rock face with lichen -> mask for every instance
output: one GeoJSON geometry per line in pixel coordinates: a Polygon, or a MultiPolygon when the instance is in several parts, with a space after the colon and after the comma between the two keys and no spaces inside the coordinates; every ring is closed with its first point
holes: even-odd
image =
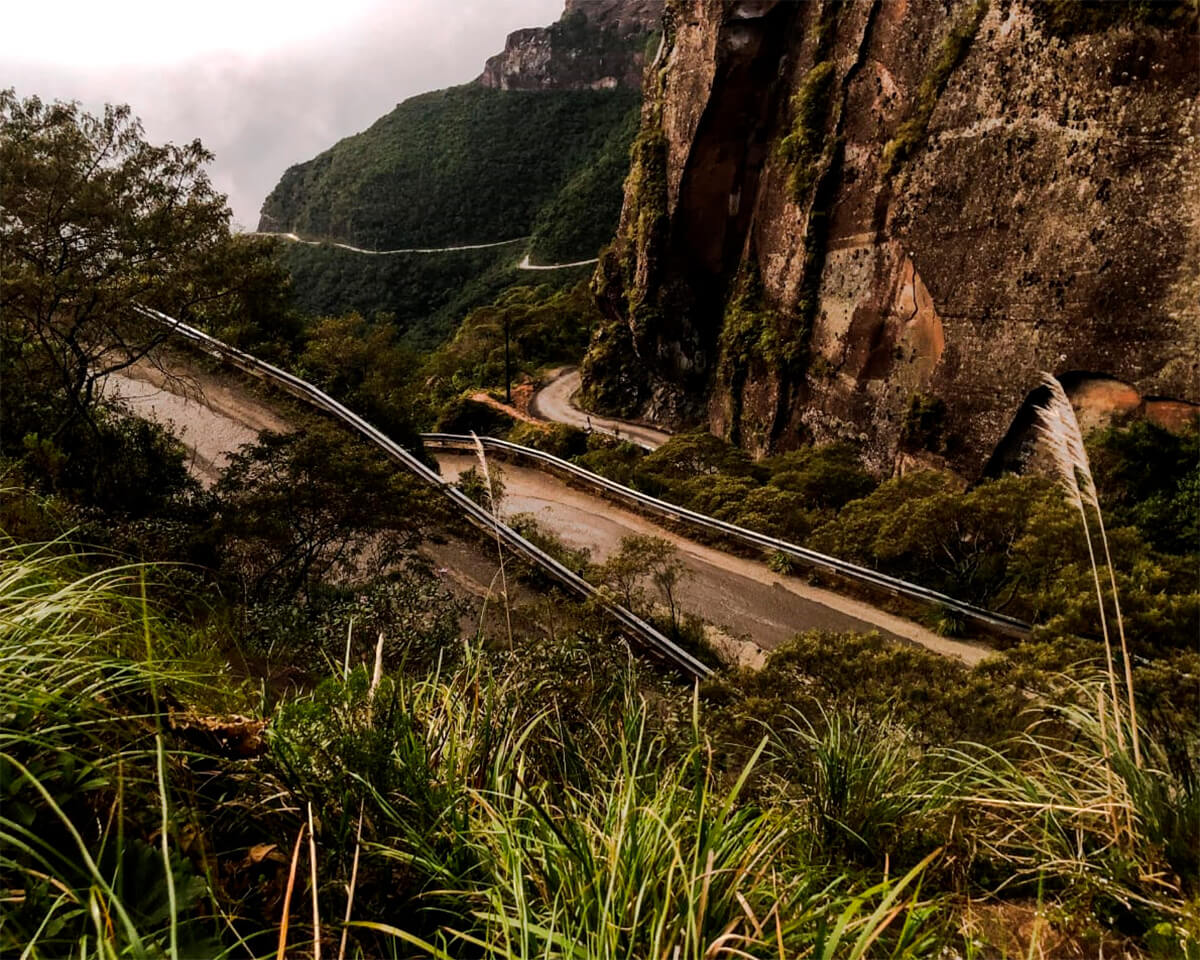
{"type": "Polygon", "coordinates": [[[663,0],[567,0],[563,17],[552,26],[523,29],[509,34],[503,52],[488,59],[478,83],[491,88],[527,90],[639,88],[648,36],[658,28],[663,8],[663,0]]]}
{"type": "Polygon", "coordinates": [[[1063,4],[1054,0],[878,0],[857,3],[671,0],[664,16],[664,43],[646,73],[645,99],[618,236],[598,267],[594,286],[606,318],[584,363],[585,396],[599,406],[679,425],[702,423],[758,454],[813,441],[852,438],[881,472],[924,458],[976,477],[1017,446],[1040,370],[1052,371],[1085,398],[1107,398],[1178,423],[1196,412],[1200,318],[1200,198],[1195,15],[1188,5],[1063,4]]]}

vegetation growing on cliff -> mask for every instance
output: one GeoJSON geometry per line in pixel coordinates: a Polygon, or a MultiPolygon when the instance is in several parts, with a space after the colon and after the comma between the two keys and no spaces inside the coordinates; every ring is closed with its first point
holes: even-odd
{"type": "Polygon", "coordinates": [[[488,249],[371,257],[327,246],[280,244],[278,256],[292,278],[297,306],[309,316],[357,311],[368,316],[390,313],[413,342],[429,348],[442,340],[466,311],[493,298],[504,287],[529,279],[514,267],[527,251],[534,263],[571,262],[591,258],[612,235],[620,213],[621,189],[638,112],[638,91],[501,91],[470,85],[411,98],[364,132],[344,140],[312,160],[289,169],[263,206],[262,229],[349,242],[371,250],[481,244],[526,237],[528,242],[488,249]]]}
{"type": "Polygon", "coordinates": [[[539,210],[532,224],[531,255],[534,263],[575,262],[593,257],[601,246],[609,241],[619,221],[622,203],[622,184],[629,169],[630,147],[638,125],[639,107],[632,106],[616,125],[590,162],[575,172],[539,210]]]}
{"type": "Polygon", "coordinates": [[[900,125],[892,139],[885,145],[880,166],[882,177],[892,177],[924,141],[929,123],[940,96],[954,70],[966,55],[983,19],[989,8],[989,0],[974,0],[968,6],[955,15],[947,33],[936,50],[930,66],[922,80],[909,115],[900,125]]]}
{"type": "Polygon", "coordinates": [[[397,330],[413,346],[430,347],[444,340],[467,310],[489,300],[503,288],[524,278],[516,268],[522,246],[518,245],[425,255],[366,256],[328,246],[313,246],[279,242],[278,259],[291,280],[291,293],[298,311],[309,317],[357,312],[365,316],[389,315],[397,330]]]}
{"type": "Polygon", "coordinates": [[[1063,37],[1071,37],[1078,34],[1099,32],[1121,26],[1152,26],[1167,29],[1196,23],[1196,6],[1193,0],[1034,0],[1032,6],[1035,17],[1051,32],[1063,37]]]}
{"type": "Polygon", "coordinates": [[[581,366],[583,385],[580,398],[590,409],[620,416],[633,416],[646,394],[645,376],[634,364],[638,344],[660,319],[659,289],[647,287],[643,281],[653,270],[638,268],[639,263],[653,264],[661,256],[667,231],[667,142],[662,129],[662,106],[667,80],[667,66],[675,36],[674,15],[669,7],[664,13],[661,58],[647,68],[640,126],[630,148],[629,170],[624,185],[624,201],[620,228],[612,245],[602,250],[592,283],[604,320],[596,329],[581,366]]]}
{"type": "Polygon", "coordinates": [[[946,410],[944,401],[937,397],[921,393],[914,393],[911,398],[902,423],[900,433],[900,446],[907,451],[927,451],[935,453],[943,452],[945,444],[944,430],[946,410]]]}
{"type": "Polygon", "coordinates": [[[790,169],[787,187],[796,203],[803,202],[816,179],[815,164],[820,157],[825,144],[824,124],[828,116],[828,103],[834,77],[834,66],[832,60],[823,60],[811,68],[805,76],[791,103],[793,117],[791,131],[779,143],[778,152],[781,159],[790,169]]]}
{"type": "Polygon", "coordinates": [[[656,262],[662,251],[667,225],[666,140],[660,128],[661,118],[651,109],[632,145],[620,234],[612,246],[603,251],[592,283],[606,319],[597,327],[583,362],[583,402],[598,412],[627,416],[634,414],[644,392],[644,384],[635,364],[637,344],[653,334],[661,321],[660,290],[641,281],[653,272],[638,265],[656,262]]]}

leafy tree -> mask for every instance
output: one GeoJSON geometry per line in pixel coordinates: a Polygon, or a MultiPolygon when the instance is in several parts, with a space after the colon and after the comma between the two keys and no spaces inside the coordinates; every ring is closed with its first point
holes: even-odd
{"type": "Polygon", "coordinates": [[[921,582],[976,602],[986,602],[995,596],[1008,579],[1008,566],[1017,543],[1025,533],[1033,509],[1039,500],[1061,499],[1048,480],[1010,476],[984,484],[965,494],[945,490],[917,500],[881,519],[871,549],[877,563],[889,569],[901,571],[921,582]]]}
{"type": "Polygon", "coordinates": [[[1111,426],[1090,437],[1093,466],[1102,503],[1112,524],[1128,523],[1137,526],[1145,538],[1158,549],[1174,553],[1195,553],[1200,550],[1200,422],[1181,432],[1172,432],[1141,419],[1125,427],[1111,426]]]}
{"type": "Polygon", "coordinates": [[[657,589],[668,611],[672,628],[677,630],[679,622],[677,590],[686,574],[686,569],[673,544],[662,538],[649,535],[627,535],[621,539],[618,549],[596,569],[595,575],[599,582],[611,589],[625,608],[636,612],[644,609],[647,604],[645,588],[647,581],[657,589]]]}
{"type": "Polygon", "coordinates": [[[858,452],[848,443],[840,442],[807,448],[772,457],[762,465],[770,472],[770,486],[800,494],[812,509],[837,509],[849,502],[867,495],[876,485],[875,481],[864,468],[858,452]]]}
{"type": "Polygon", "coordinates": [[[320,422],[293,434],[262,433],[257,444],[244,446],[232,459],[215,490],[221,501],[218,523],[230,543],[229,560],[247,593],[263,599],[288,599],[299,591],[309,598],[317,584],[336,575],[353,578],[367,571],[379,572],[414,548],[443,516],[443,507],[435,494],[374,451],[335,428],[320,422]]]}
{"type": "Polygon", "coordinates": [[[690,478],[676,485],[674,489],[686,506],[701,513],[726,521],[734,521],[747,497],[759,488],[751,477],[721,474],[705,475],[690,478]]]}
{"type": "Polygon", "coordinates": [[[87,114],[76,102],[46,104],[36,97],[20,100],[8,89],[0,92],[0,237],[0,306],[5,344],[5,366],[15,367],[26,384],[51,384],[66,402],[66,420],[88,420],[101,378],[144,359],[168,334],[160,324],[139,314],[138,306],[156,309],[183,320],[197,319],[205,307],[229,292],[217,267],[233,259],[225,197],[214,190],[203,167],[213,156],[197,141],[184,145],[150,145],[127,106],[106,106],[102,116],[87,114]]]}
{"type": "Polygon", "coordinates": [[[298,374],[318,385],[409,449],[419,451],[421,447],[415,420],[411,385],[417,365],[416,357],[410,350],[398,343],[395,329],[385,316],[371,323],[356,312],[344,316],[319,318],[306,332],[306,340],[297,361],[298,374]]]}
{"type": "Polygon", "coordinates": [[[636,474],[645,456],[645,450],[627,441],[618,441],[598,433],[593,433],[588,438],[588,451],[576,458],[575,462],[586,469],[605,476],[627,486],[634,484],[636,474]]]}
{"type": "Polygon", "coordinates": [[[754,472],[753,463],[744,451],[705,431],[677,435],[645,457],[638,471],[639,480],[645,488],[670,491],[693,478],[721,474],[733,477],[751,477],[754,472]]]}
{"type": "Polygon", "coordinates": [[[470,388],[503,385],[505,375],[504,356],[505,330],[508,331],[511,369],[514,375],[534,373],[550,363],[575,363],[584,353],[592,328],[599,318],[594,299],[584,281],[558,291],[549,285],[511,287],[490,303],[471,311],[463,320],[453,338],[431,355],[426,365],[425,379],[439,396],[447,397],[470,388]]]}
{"type": "Polygon", "coordinates": [[[946,492],[952,488],[952,481],[943,474],[933,471],[920,471],[886,481],[865,497],[848,503],[839,513],[836,519],[825,524],[815,531],[808,545],[814,549],[862,564],[871,564],[874,559],[873,546],[879,525],[900,510],[906,509],[911,501],[946,492]]]}

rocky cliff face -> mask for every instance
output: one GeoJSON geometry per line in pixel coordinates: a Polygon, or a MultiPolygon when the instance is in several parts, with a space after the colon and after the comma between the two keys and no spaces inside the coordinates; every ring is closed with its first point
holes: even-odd
{"type": "Polygon", "coordinates": [[[597,269],[596,289],[607,318],[584,364],[585,390],[601,405],[680,424],[701,422],[757,453],[842,437],[860,441],[874,466],[886,472],[912,456],[937,460],[974,477],[1017,443],[1040,370],[1049,370],[1091,397],[1121,397],[1120,408],[1140,405],[1178,422],[1200,398],[1197,339],[1200,328],[1200,207],[1195,13],[1188,5],[1069,4],[1015,0],[879,0],[856,3],[671,0],[665,13],[665,43],[650,71],[618,238],[597,269]]]}
{"type": "Polygon", "coordinates": [[[478,83],[491,88],[524,90],[640,88],[648,36],[659,27],[664,0],[567,0],[563,17],[551,26],[519,30],[509,35],[503,52],[488,59],[478,83]]]}

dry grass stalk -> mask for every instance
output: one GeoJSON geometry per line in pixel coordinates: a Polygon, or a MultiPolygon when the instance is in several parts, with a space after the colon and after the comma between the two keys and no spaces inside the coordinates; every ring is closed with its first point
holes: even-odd
{"type": "Polygon", "coordinates": [[[368,725],[373,721],[373,704],[376,692],[382,679],[382,658],[384,642],[384,633],[380,631],[375,652],[373,672],[367,695],[367,707],[366,720],[368,725]]]}
{"type": "Polygon", "coordinates": [[[344,663],[343,680],[348,680],[350,673],[350,659],[351,653],[354,618],[350,617],[348,626],[345,650],[344,659],[344,663]]]}
{"type": "Polygon", "coordinates": [[[312,805],[310,800],[307,805],[307,819],[310,859],[310,866],[312,893],[313,954],[314,960],[321,960],[321,940],[319,911],[317,854],[313,821],[312,805]]]}
{"type": "Polygon", "coordinates": [[[295,843],[289,871],[289,874],[282,911],[276,960],[285,960],[290,917],[290,911],[291,901],[294,889],[300,851],[305,832],[307,826],[302,824],[295,843]]]}
{"type": "Polygon", "coordinates": [[[1140,768],[1141,762],[1136,709],[1130,659],[1120,608],[1115,574],[1095,484],[1080,430],[1073,408],[1058,379],[1044,373],[1041,384],[1050,392],[1050,402],[1038,408],[1039,434],[1046,444],[1058,469],[1059,480],[1070,502],[1079,510],[1083,523],[1096,592],[1105,648],[1114,724],[1118,746],[1124,750],[1124,735],[1111,640],[1087,507],[1094,511],[1102,542],[1111,585],[1123,659],[1130,727],[1135,762],[1140,768]]]}
{"type": "Polygon", "coordinates": [[[1105,764],[1106,787],[1108,794],[1108,806],[1109,818],[1112,824],[1114,843],[1119,836],[1120,826],[1114,801],[1116,787],[1115,787],[1106,721],[1105,699],[1102,690],[1097,690],[1097,712],[1101,735],[1102,752],[1105,764]]]}
{"type": "Polygon", "coordinates": [[[351,877],[347,889],[347,902],[338,956],[338,960],[344,960],[348,941],[348,934],[356,887],[361,848],[361,839],[363,820],[364,802],[360,800],[360,810],[356,832],[356,842],[352,865],[351,877]]]}
{"type": "Polygon", "coordinates": [[[495,523],[494,527],[499,561],[499,567],[506,620],[507,635],[509,648],[513,648],[513,640],[510,605],[508,596],[503,547],[500,535],[499,528],[501,521],[497,499],[495,495],[485,450],[478,436],[472,430],[471,435],[476,444],[477,456],[481,467],[488,496],[488,505],[495,523]]]}

